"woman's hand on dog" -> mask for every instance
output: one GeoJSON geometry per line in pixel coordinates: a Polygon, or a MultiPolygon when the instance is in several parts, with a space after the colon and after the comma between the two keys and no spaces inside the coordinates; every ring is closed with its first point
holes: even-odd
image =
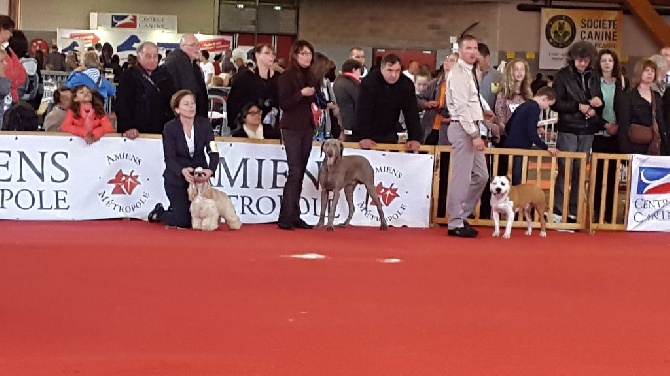
{"type": "Polygon", "coordinates": [[[183,168],[181,172],[185,179],[189,184],[193,184],[195,182],[193,174],[194,169],[191,167],[185,167],[187,168],[183,168]]]}

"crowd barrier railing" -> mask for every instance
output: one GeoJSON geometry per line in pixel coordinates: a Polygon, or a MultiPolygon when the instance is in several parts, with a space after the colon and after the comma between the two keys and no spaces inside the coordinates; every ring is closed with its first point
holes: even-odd
{"type": "MultiPolygon", "coordinates": [[[[545,150],[531,150],[496,148],[485,150],[490,174],[495,175],[501,175],[512,176],[512,157],[523,157],[522,183],[536,184],[544,190],[547,198],[547,228],[561,230],[582,230],[587,228],[587,197],[586,184],[588,175],[587,164],[587,156],[583,153],[562,152],[556,157],[551,157],[545,150]],[[564,198],[560,204],[563,215],[560,222],[554,224],[552,217],[554,206],[555,188],[559,159],[564,159],[566,163],[564,174],[564,198]],[[567,216],[569,204],[570,178],[575,168],[579,182],[577,187],[578,195],[576,221],[569,221],[567,216]]],[[[452,179],[453,165],[450,156],[453,149],[449,146],[436,146],[435,151],[436,164],[433,187],[432,224],[448,224],[448,216],[446,212],[446,200],[448,193],[448,182],[452,179]]],[[[490,216],[490,205],[486,202],[489,196],[485,194],[483,199],[476,206],[473,216],[469,222],[474,225],[492,226],[493,222],[490,216]]],[[[520,217],[514,222],[514,227],[526,227],[525,218],[520,217]]],[[[534,227],[539,227],[538,216],[534,217],[534,227]]],[[[489,189],[488,185],[485,190],[489,189]]]]}
{"type": "Polygon", "coordinates": [[[593,153],[591,159],[590,181],[594,184],[589,184],[589,229],[592,233],[597,230],[604,230],[625,231],[627,227],[631,189],[630,179],[632,167],[629,154],[615,154],[593,153]]]}
{"type": "MultiPolygon", "coordinates": [[[[625,231],[627,223],[631,171],[630,155],[593,153],[589,161],[586,153],[560,152],[557,157],[553,157],[543,150],[529,150],[497,148],[485,149],[489,170],[495,172],[491,175],[512,175],[512,157],[521,157],[523,161],[522,182],[537,185],[544,190],[548,205],[547,210],[548,215],[547,228],[558,230],[586,230],[591,231],[602,230],[625,231]],[[563,187],[565,192],[563,202],[559,203],[562,213],[568,213],[570,178],[576,166],[577,170],[578,186],[576,222],[568,221],[567,215],[563,215],[560,222],[554,224],[552,217],[559,158],[565,160],[564,182],[563,187]],[[612,214],[608,215],[610,209],[612,214]]],[[[451,146],[434,146],[422,145],[417,153],[434,155],[433,180],[430,223],[434,225],[447,225],[446,200],[449,182],[452,178],[453,165],[450,156],[453,151],[451,146]]],[[[480,226],[492,226],[492,221],[487,213],[486,202],[479,201],[469,223],[480,226]]],[[[216,141],[237,143],[241,142],[257,144],[281,144],[280,140],[256,140],[227,137],[216,137],[216,141]]],[[[385,152],[408,152],[404,144],[378,144],[373,150],[385,152]]],[[[2,132],[2,134],[31,135],[47,135],[43,132],[2,132]]],[[[514,227],[526,227],[525,218],[517,218],[514,223],[514,227]]],[[[346,148],[359,149],[358,142],[344,142],[346,156],[346,148]]],[[[141,135],[142,138],[160,139],[161,135],[141,135]]],[[[536,214],[533,223],[533,227],[539,227],[539,222],[536,214]]],[[[119,134],[111,134],[104,137],[124,137],[119,134]]],[[[320,146],[321,142],[314,142],[313,146],[320,146]]]]}

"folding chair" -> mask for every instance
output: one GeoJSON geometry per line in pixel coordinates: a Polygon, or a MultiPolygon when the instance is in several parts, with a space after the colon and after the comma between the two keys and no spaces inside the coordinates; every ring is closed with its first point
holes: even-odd
{"type": "Polygon", "coordinates": [[[208,95],[209,105],[208,119],[209,118],[213,128],[214,135],[226,137],[230,136],[232,132],[228,125],[227,112],[227,107],[225,99],[222,96],[210,94],[208,95]]]}

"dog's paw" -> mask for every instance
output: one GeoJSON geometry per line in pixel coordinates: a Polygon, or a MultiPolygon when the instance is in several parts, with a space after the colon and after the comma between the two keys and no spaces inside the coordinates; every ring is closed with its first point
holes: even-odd
{"type": "Polygon", "coordinates": [[[345,228],[349,226],[349,224],[347,223],[342,223],[336,226],[340,228],[345,228]]]}
{"type": "Polygon", "coordinates": [[[525,233],[525,235],[529,236],[532,235],[532,230],[528,229],[525,233]]]}
{"type": "Polygon", "coordinates": [[[506,239],[510,239],[511,237],[511,233],[506,232],[503,234],[503,238],[506,239]]]}
{"type": "Polygon", "coordinates": [[[380,230],[384,231],[388,230],[388,226],[387,224],[383,224],[381,225],[380,226],[380,230]]]}
{"type": "Polygon", "coordinates": [[[492,233],[492,237],[498,237],[500,236],[500,232],[499,231],[495,231],[492,233]]]}
{"type": "Polygon", "coordinates": [[[324,224],[322,223],[317,223],[314,227],[314,229],[319,229],[323,228],[324,224]]]}
{"type": "Polygon", "coordinates": [[[543,238],[547,236],[547,235],[546,231],[541,231],[540,233],[540,237],[544,237],[543,238]]]}
{"type": "Polygon", "coordinates": [[[327,226],[326,230],[331,232],[334,231],[334,227],[332,225],[328,225],[330,226],[327,226]]]}

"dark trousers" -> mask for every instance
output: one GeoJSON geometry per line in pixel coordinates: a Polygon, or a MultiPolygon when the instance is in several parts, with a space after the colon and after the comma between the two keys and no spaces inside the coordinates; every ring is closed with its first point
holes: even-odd
{"type": "Polygon", "coordinates": [[[518,185],[522,183],[523,160],[523,157],[519,156],[515,156],[514,158],[513,156],[512,176],[512,180],[511,184],[514,186],[514,185],[518,185]]]}
{"type": "MultiPolygon", "coordinates": [[[[612,222],[613,214],[615,219],[617,217],[613,211],[613,203],[614,197],[619,188],[615,186],[616,173],[618,174],[616,167],[616,161],[610,161],[607,171],[607,176],[605,198],[606,200],[605,205],[604,222],[612,222]]],[[[616,136],[612,137],[595,136],[592,145],[592,151],[595,153],[602,153],[619,154],[619,149],[618,140],[616,136]]],[[[601,207],[602,190],[604,171],[604,161],[599,161],[596,167],[596,175],[594,183],[594,214],[596,219],[598,219],[601,207]]]]}
{"type": "Polygon", "coordinates": [[[170,209],[159,215],[158,219],[166,225],[174,227],[191,228],[190,202],[188,196],[187,187],[165,183],[164,186],[166,194],[170,202],[170,209]]]}
{"type": "Polygon", "coordinates": [[[440,156],[439,175],[440,177],[438,190],[437,213],[438,218],[445,218],[447,214],[447,196],[449,176],[449,165],[450,161],[451,153],[447,152],[441,152],[440,156]]]}
{"type": "Polygon", "coordinates": [[[312,146],[312,140],[314,134],[312,130],[300,130],[282,129],[282,136],[287,158],[288,168],[288,177],[283,191],[283,195],[278,222],[287,225],[295,224],[300,218],[300,201],[303,181],[312,146]]]}

